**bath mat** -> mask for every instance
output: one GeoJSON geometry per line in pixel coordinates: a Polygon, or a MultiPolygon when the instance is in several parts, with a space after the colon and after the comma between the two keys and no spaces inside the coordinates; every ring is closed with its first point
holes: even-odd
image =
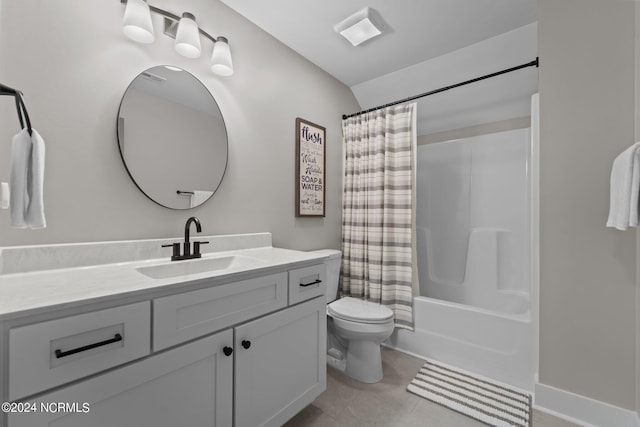
{"type": "Polygon", "coordinates": [[[497,382],[479,378],[442,363],[428,360],[422,367],[420,371],[407,387],[408,391],[489,425],[497,427],[508,427],[512,426],[525,427],[531,427],[531,395],[517,391],[506,385],[497,382]]]}

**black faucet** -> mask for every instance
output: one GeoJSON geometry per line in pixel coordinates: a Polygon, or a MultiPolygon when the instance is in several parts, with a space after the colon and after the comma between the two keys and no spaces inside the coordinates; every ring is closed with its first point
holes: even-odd
{"type": "Polygon", "coordinates": [[[200,222],[197,217],[191,217],[186,221],[185,228],[185,232],[183,246],[183,254],[180,254],[180,243],[174,243],[161,246],[166,247],[173,247],[173,254],[171,258],[172,261],[183,260],[188,259],[201,258],[200,245],[210,243],[207,241],[193,241],[193,252],[191,251],[190,232],[190,227],[192,223],[195,223],[198,234],[202,231],[200,222]]]}
{"type": "MultiPolygon", "coordinates": [[[[191,217],[186,221],[185,228],[184,240],[183,247],[184,245],[183,254],[186,257],[191,255],[190,232],[190,227],[192,223],[196,223],[196,230],[199,234],[201,231],[201,225],[199,219],[196,217],[191,217]]],[[[199,250],[198,252],[198,257],[200,257],[199,250]]]]}

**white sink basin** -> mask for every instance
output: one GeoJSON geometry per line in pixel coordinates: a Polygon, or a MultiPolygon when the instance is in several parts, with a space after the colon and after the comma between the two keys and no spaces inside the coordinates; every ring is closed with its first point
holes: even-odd
{"type": "Polygon", "coordinates": [[[155,279],[159,279],[210,272],[221,272],[221,270],[232,270],[241,267],[247,267],[258,264],[259,260],[247,257],[235,255],[212,258],[204,258],[189,260],[177,261],[161,264],[136,268],[137,271],[146,276],[155,279]]]}

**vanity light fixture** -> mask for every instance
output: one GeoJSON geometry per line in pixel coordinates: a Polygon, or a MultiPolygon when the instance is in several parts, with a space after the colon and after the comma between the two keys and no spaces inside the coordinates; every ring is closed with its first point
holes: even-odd
{"type": "Polygon", "coordinates": [[[375,10],[368,7],[357,12],[334,26],[334,30],[350,42],[353,46],[357,46],[366,41],[382,34],[385,28],[384,23],[375,10]]]}
{"type": "Polygon", "coordinates": [[[153,27],[151,17],[151,11],[164,16],[164,34],[175,39],[175,48],[178,53],[189,58],[197,58],[201,56],[200,36],[209,39],[214,45],[211,60],[211,72],[221,76],[230,76],[234,72],[228,38],[220,36],[216,39],[198,27],[194,15],[188,12],[184,12],[181,17],[172,13],[148,4],[146,0],[119,0],[126,5],[123,22],[123,32],[128,38],[141,43],[152,43],[154,39],[153,27]]]}

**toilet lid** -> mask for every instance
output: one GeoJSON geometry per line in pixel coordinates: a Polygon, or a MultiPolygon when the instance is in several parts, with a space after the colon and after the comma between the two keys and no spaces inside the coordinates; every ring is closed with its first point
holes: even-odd
{"type": "Polygon", "coordinates": [[[393,312],[388,307],[375,303],[350,297],[346,297],[337,300],[328,305],[328,310],[331,315],[349,321],[364,323],[384,323],[393,317],[393,312]]]}

